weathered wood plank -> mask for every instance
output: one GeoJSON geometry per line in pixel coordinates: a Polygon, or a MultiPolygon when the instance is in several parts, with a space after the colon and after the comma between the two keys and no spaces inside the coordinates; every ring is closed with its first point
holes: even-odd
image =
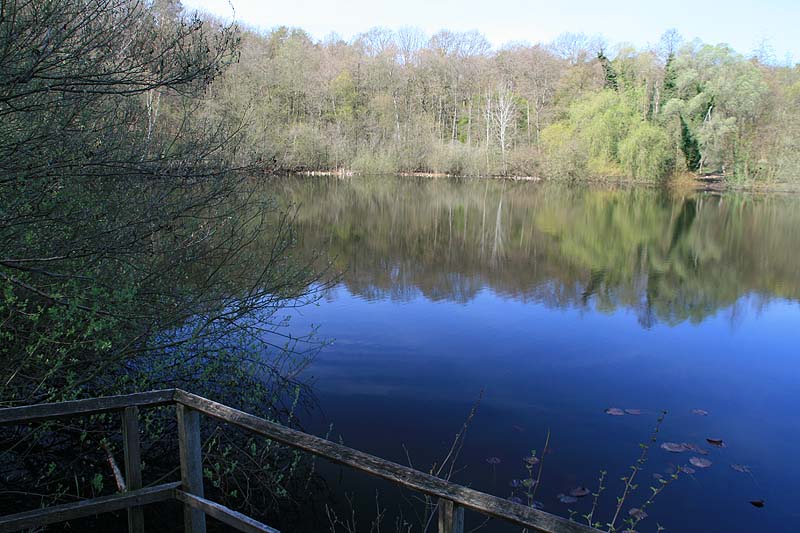
{"type": "Polygon", "coordinates": [[[464,533],[464,508],[457,505],[452,501],[440,498],[438,502],[438,533],[464,533]]]}
{"type": "Polygon", "coordinates": [[[180,482],[174,482],[128,492],[39,509],[0,517],[0,533],[12,532],[46,525],[128,508],[132,506],[141,506],[175,498],[175,490],[180,486],[180,482]]]}
{"type": "Polygon", "coordinates": [[[176,490],[176,498],[192,508],[200,510],[206,514],[240,531],[247,533],[279,533],[279,531],[236,511],[230,509],[220,504],[185,492],[181,490],[176,490]]]}
{"type": "MultiPolygon", "coordinates": [[[[125,407],[122,416],[123,442],[124,452],[125,474],[128,491],[142,489],[141,451],[138,416],[138,406],[125,407]]],[[[128,533],[144,533],[144,516],[142,507],[130,507],[128,511],[128,533]]]]}
{"type": "Polygon", "coordinates": [[[175,389],[163,390],[79,400],[55,403],[38,404],[34,405],[0,409],[0,425],[19,423],[25,423],[43,420],[92,414],[120,410],[130,406],[149,407],[174,403],[175,389]]]}
{"type": "Polygon", "coordinates": [[[436,477],[324,439],[282,426],[184,391],[177,390],[175,397],[178,402],[219,420],[227,422],[295,448],[300,449],[419,492],[451,501],[458,505],[538,531],[554,533],[598,533],[596,529],[541,511],[447,481],[436,477]]]}
{"type": "MultiPolygon", "coordinates": [[[[204,497],[200,421],[199,412],[179,403],[176,407],[178,423],[180,465],[183,491],[200,498],[204,497]]],[[[205,515],[203,511],[185,503],[184,508],[184,523],[186,533],[206,533],[205,515]]]]}

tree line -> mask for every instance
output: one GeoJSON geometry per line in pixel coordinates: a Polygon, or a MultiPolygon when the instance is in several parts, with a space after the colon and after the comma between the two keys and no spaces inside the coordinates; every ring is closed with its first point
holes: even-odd
{"type": "Polygon", "coordinates": [[[674,30],[664,33],[655,45],[640,50],[630,45],[610,45],[601,38],[566,33],[552,42],[540,44],[512,44],[495,50],[479,32],[441,31],[429,37],[415,29],[373,29],[346,41],[334,35],[317,42],[301,29],[282,27],[265,32],[243,31],[240,60],[213,85],[210,111],[235,121],[245,116],[243,144],[279,170],[350,170],[363,173],[432,172],[460,175],[504,175],[562,177],[612,176],[656,180],[685,173],[719,173],[730,179],[754,181],[788,180],[800,175],[800,67],[776,65],[765,52],[747,58],[725,44],[711,45],[697,41],[685,42],[674,30]]]}

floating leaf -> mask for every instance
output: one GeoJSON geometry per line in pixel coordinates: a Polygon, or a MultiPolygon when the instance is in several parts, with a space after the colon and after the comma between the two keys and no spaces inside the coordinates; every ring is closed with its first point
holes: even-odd
{"type": "Polygon", "coordinates": [[[687,449],[684,444],[677,443],[671,442],[665,442],[660,445],[660,447],[665,450],[674,453],[679,453],[687,451],[687,449]]]}
{"type": "Polygon", "coordinates": [[[748,465],[736,464],[731,464],[731,468],[738,472],[745,473],[751,473],[751,471],[748,465]]]}
{"type": "Polygon", "coordinates": [[[644,510],[637,508],[631,508],[629,511],[629,515],[639,521],[643,520],[648,517],[648,515],[644,510]]]}
{"type": "Polygon", "coordinates": [[[692,465],[698,468],[707,468],[711,466],[712,462],[708,459],[697,457],[692,457],[688,460],[692,465]]]}
{"type": "Polygon", "coordinates": [[[629,415],[641,415],[642,413],[643,412],[639,409],[633,409],[627,408],[629,409],[624,409],[624,412],[629,415]]]}
{"type": "Polygon", "coordinates": [[[487,464],[496,465],[501,463],[501,459],[497,457],[490,457],[486,459],[487,464]]]}
{"type": "Polygon", "coordinates": [[[523,504],[522,499],[516,496],[512,496],[508,498],[508,501],[518,504],[523,504]]]}
{"type": "Polygon", "coordinates": [[[606,414],[613,416],[623,416],[625,415],[625,411],[621,409],[613,407],[611,408],[607,408],[605,411],[606,414]]]}
{"type": "Polygon", "coordinates": [[[579,500],[575,497],[561,493],[557,495],[557,498],[561,503],[566,504],[576,503],[579,500]]]}
{"type": "Polygon", "coordinates": [[[591,492],[588,488],[581,486],[569,490],[569,494],[572,496],[580,498],[589,495],[591,492]]]}
{"type": "Polygon", "coordinates": [[[701,409],[692,409],[692,413],[699,416],[708,416],[708,411],[701,409]]]}
{"type": "Polygon", "coordinates": [[[723,440],[722,439],[712,438],[707,438],[706,441],[710,444],[717,447],[721,448],[725,448],[727,446],[723,440]]]}
{"type": "Polygon", "coordinates": [[[688,466],[682,466],[681,465],[680,470],[687,474],[694,474],[696,471],[692,468],[688,466]]]}
{"type": "Polygon", "coordinates": [[[702,448],[692,443],[681,443],[686,449],[702,455],[708,455],[709,451],[702,448]]]}
{"type": "Polygon", "coordinates": [[[763,508],[765,504],[765,501],[761,499],[759,500],[754,500],[750,501],[750,504],[754,506],[759,508],[763,508]]]}

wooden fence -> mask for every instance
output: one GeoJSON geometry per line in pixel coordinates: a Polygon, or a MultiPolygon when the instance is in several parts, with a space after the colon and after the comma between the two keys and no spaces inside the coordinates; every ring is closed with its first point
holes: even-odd
{"type": "Polygon", "coordinates": [[[258,417],[178,389],[171,389],[118,396],[0,409],[0,425],[19,424],[108,412],[121,412],[126,486],[126,491],[113,495],[39,509],[0,517],[0,533],[20,530],[125,509],[128,514],[129,533],[144,533],[145,527],[142,506],[168,500],[178,500],[184,504],[184,520],[186,533],[206,533],[206,514],[238,530],[250,533],[277,533],[275,529],[217,503],[204,498],[200,426],[200,414],[240,427],[254,433],[438,499],[438,533],[463,533],[465,508],[491,516],[533,531],[556,533],[598,533],[596,529],[520,504],[459,485],[431,475],[258,417]],[[146,487],[142,486],[139,422],[139,409],[175,404],[178,424],[181,481],[146,487]]]}

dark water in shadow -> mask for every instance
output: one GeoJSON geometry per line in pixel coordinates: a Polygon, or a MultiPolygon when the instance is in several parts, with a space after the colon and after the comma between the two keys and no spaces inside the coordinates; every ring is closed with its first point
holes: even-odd
{"type": "MultiPolygon", "coordinates": [[[[343,179],[286,179],[277,185],[283,199],[300,204],[298,224],[300,244],[305,251],[326,250],[344,275],[341,282],[318,307],[304,309],[292,321],[299,332],[317,323],[321,336],[334,339],[308,370],[321,409],[306,423],[321,435],[332,421],[335,435],[351,446],[406,464],[408,455],[422,469],[443,458],[456,431],[482,390],[484,394],[461,455],[455,480],[501,496],[511,496],[510,480],[526,475],[521,458],[542,447],[548,428],[553,436],[538,496],[547,510],[566,517],[569,507],[581,514],[590,510],[589,497],[569,506],[558,502],[556,495],[580,484],[594,489],[599,470],[608,470],[608,487],[601,500],[599,519],[608,520],[628,467],[635,461],[661,409],[669,410],[658,440],[695,443],[710,451],[711,467],[681,478],[660,494],[637,531],[656,531],[657,522],[670,531],[795,531],[800,517],[798,444],[800,437],[800,201],[793,197],[695,194],[683,196],[644,189],[571,188],[546,184],[373,178],[343,179]],[[642,409],[642,415],[614,417],[604,414],[607,407],[642,409]],[[723,438],[728,446],[719,450],[704,443],[707,437],[723,438]],[[749,464],[752,476],[732,470],[731,464],[749,464]],[[762,510],[748,504],[751,499],[767,500],[762,510]],[[496,468],[486,463],[487,457],[501,458],[496,468]],[[691,413],[693,408],[710,412],[704,417],[691,413]]],[[[656,481],[652,475],[682,464],[697,453],[674,454],[654,447],[639,479],[640,489],[624,508],[639,507],[656,481]]],[[[374,489],[366,481],[346,484],[370,511],[374,511],[374,489]]],[[[383,485],[382,504],[392,511],[398,496],[383,485]]]]}

